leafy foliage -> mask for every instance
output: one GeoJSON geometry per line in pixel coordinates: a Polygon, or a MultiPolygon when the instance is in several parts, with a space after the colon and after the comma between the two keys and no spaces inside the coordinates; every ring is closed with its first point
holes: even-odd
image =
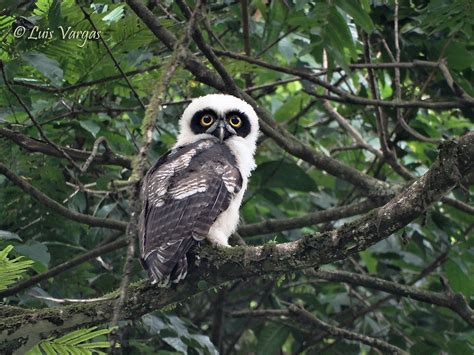
{"type": "Polygon", "coordinates": [[[102,354],[107,354],[99,349],[108,349],[111,345],[108,340],[94,341],[101,338],[105,335],[109,334],[113,329],[97,329],[97,326],[85,329],[80,329],[69,333],[59,338],[50,338],[42,341],[26,353],[29,355],[40,354],[52,355],[63,354],[72,355],[79,354],[83,355],[102,354]]]}
{"type": "MultiPolygon", "coordinates": [[[[214,355],[219,353],[208,337],[204,335],[194,333],[190,331],[190,327],[181,319],[175,316],[162,314],[160,317],[152,314],[148,314],[142,317],[143,324],[150,334],[159,335],[162,341],[171,347],[176,351],[185,354],[189,353],[189,348],[201,354],[207,354],[214,355]]],[[[148,349],[151,351],[154,349],[148,349]]]]}
{"type": "Polygon", "coordinates": [[[0,251],[0,290],[6,288],[17,280],[21,278],[26,271],[33,263],[33,261],[29,260],[20,261],[24,258],[20,256],[13,259],[9,259],[8,255],[14,247],[11,245],[7,245],[4,249],[0,251]]]}

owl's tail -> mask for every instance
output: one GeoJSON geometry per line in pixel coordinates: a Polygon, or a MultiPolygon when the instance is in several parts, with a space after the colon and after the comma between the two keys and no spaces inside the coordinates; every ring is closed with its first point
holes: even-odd
{"type": "Polygon", "coordinates": [[[190,245],[186,245],[186,247],[180,246],[176,248],[169,248],[171,247],[164,248],[163,246],[153,250],[149,253],[143,261],[144,266],[148,273],[152,284],[156,284],[160,287],[169,287],[171,283],[178,283],[186,277],[188,270],[188,262],[186,254],[192,246],[196,244],[196,241],[190,245]]]}

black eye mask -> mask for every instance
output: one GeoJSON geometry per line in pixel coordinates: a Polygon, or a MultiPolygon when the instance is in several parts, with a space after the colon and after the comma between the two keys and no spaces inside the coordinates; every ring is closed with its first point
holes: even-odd
{"type": "Polygon", "coordinates": [[[237,135],[245,138],[250,133],[251,129],[250,121],[249,120],[248,116],[244,113],[238,110],[233,110],[226,113],[226,122],[227,120],[227,123],[232,116],[237,116],[241,119],[241,123],[240,127],[233,127],[233,128],[236,132],[237,135]]]}
{"type": "Polygon", "coordinates": [[[230,137],[235,135],[240,136],[244,138],[250,133],[251,129],[250,122],[248,116],[244,113],[238,110],[233,110],[226,112],[225,117],[219,117],[215,111],[211,109],[204,109],[196,112],[193,116],[191,120],[190,126],[192,131],[196,134],[209,133],[214,135],[219,138],[217,129],[212,129],[216,127],[221,119],[224,121],[227,128],[224,135],[224,140],[230,137]],[[202,124],[201,119],[206,115],[210,116],[215,120],[212,124],[207,126],[202,124]],[[241,123],[239,127],[235,127],[231,125],[229,121],[233,116],[237,116],[241,119],[241,123]]]}

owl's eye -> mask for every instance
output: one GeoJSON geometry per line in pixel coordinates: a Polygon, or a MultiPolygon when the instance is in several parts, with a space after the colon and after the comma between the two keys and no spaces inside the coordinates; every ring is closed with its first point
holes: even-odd
{"type": "Polygon", "coordinates": [[[229,119],[229,122],[231,126],[235,128],[239,128],[242,124],[242,121],[240,117],[236,115],[232,115],[229,119]]]}
{"type": "Polygon", "coordinates": [[[200,124],[204,127],[208,127],[211,126],[214,121],[214,119],[210,114],[206,114],[202,116],[200,120],[200,124]]]}

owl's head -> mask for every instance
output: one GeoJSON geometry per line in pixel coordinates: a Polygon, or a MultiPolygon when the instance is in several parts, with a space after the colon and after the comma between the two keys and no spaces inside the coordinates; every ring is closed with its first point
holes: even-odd
{"type": "Polygon", "coordinates": [[[247,144],[250,147],[255,147],[258,136],[259,128],[258,118],[253,108],[246,102],[234,96],[221,94],[211,94],[194,99],[185,110],[180,120],[180,132],[177,141],[177,145],[185,145],[207,136],[213,136],[219,138],[223,143],[232,142],[239,142],[247,144]]]}

